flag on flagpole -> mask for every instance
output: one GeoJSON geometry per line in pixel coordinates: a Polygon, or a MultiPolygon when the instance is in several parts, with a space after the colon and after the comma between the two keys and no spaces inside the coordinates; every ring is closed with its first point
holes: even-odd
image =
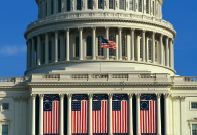
{"type": "Polygon", "coordinates": [[[107,48],[116,49],[117,47],[116,48],[116,43],[113,41],[106,39],[101,36],[99,36],[99,40],[101,48],[107,48]]]}

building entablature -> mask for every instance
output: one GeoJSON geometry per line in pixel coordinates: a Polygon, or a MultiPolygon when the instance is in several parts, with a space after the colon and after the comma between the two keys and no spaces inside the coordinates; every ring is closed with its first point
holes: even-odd
{"type": "Polygon", "coordinates": [[[90,27],[91,25],[90,23],[92,23],[92,28],[93,27],[96,27],[98,25],[95,23],[95,26],[94,26],[94,22],[96,22],[100,22],[98,23],[99,25],[101,21],[102,26],[101,24],[102,27],[104,22],[106,25],[106,27],[113,26],[114,25],[115,27],[115,24],[120,22],[124,22],[124,25],[119,24],[121,25],[119,26],[125,26],[127,22],[128,23],[131,23],[127,25],[133,26],[130,24],[134,23],[138,24],[151,25],[161,27],[172,33],[173,37],[171,38],[174,38],[176,34],[176,33],[172,25],[168,22],[162,19],[155,18],[150,16],[147,16],[139,14],[135,14],[124,12],[109,12],[105,11],[107,12],[85,12],[81,13],[77,12],[71,13],[66,13],[48,17],[43,19],[39,19],[38,21],[32,22],[32,23],[28,25],[26,34],[26,37],[28,37],[28,33],[37,28],[39,28],[42,26],[43,26],[55,23],[57,25],[63,23],[65,24],[65,22],[67,23],[65,26],[72,28],[80,27],[90,27]],[[87,22],[88,23],[87,26],[85,26],[85,23],[83,22],[87,22]],[[108,26],[107,25],[107,23],[110,25],[108,26]],[[113,23],[109,23],[107,22],[111,22],[113,23]]]}

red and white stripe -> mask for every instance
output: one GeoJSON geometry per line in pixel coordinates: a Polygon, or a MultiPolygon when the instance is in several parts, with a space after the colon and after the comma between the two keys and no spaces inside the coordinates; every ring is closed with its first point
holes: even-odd
{"type": "Polygon", "coordinates": [[[107,133],[107,123],[108,119],[107,121],[108,115],[107,117],[108,109],[107,100],[102,100],[101,103],[101,110],[98,110],[94,111],[93,109],[92,116],[92,125],[93,133],[107,133]]]}
{"type": "Polygon", "coordinates": [[[85,133],[87,133],[87,109],[88,101],[86,100],[82,100],[81,103],[81,110],[79,111],[72,111],[72,116],[71,121],[72,119],[72,126],[71,124],[72,128],[72,132],[73,134],[82,133],[80,134],[85,133]]]}
{"type": "Polygon", "coordinates": [[[157,128],[156,119],[156,101],[154,100],[150,100],[149,103],[149,110],[142,110],[140,111],[140,115],[141,123],[140,121],[141,129],[141,133],[156,133],[156,126],[157,128]]]}
{"type": "Polygon", "coordinates": [[[58,134],[59,132],[59,119],[60,121],[59,115],[60,111],[59,113],[59,101],[55,100],[56,101],[52,101],[52,111],[44,111],[43,114],[43,128],[44,134],[58,134]]]}
{"type": "Polygon", "coordinates": [[[112,113],[112,132],[115,133],[127,133],[128,131],[128,114],[127,110],[128,112],[127,102],[126,100],[122,100],[121,103],[121,110],[119,111],[113,110],[112,113]]]}

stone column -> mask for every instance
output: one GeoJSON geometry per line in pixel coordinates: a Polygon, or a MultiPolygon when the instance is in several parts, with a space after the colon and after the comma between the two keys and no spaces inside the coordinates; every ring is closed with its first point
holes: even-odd
{"type": "Polygon", "coordinates": [[[94,26],[92,29],[92,59],[95,60],[96,60],[96,29],[94,26]]]}
{"type": "Polygon", "coordinates": [[[55,32],[55,62],[58,62],[58,32],[55,32]]]}
{"type": "Polygon", "coordinates": [[[35,129],[36,125],[35,127],[36,121],[35,123],[36,117],[36,95],[32,95],[31,97],[32,103],[31,101],[32,106],[30,107],[32,107],[31,112],[32,112],[31,121],[32,122],[31,127],[31,135],[36,135],[36,130],[35,132],[36,127],[35,129]]]}
{"type": "Polygon", "coordinates": [[[160,35],[160,64],[163,65],[164,61],[163,63],[164,58],[164,54],[163,41],[163,35],[160,35]]]}
{"type": "Polygon", "coordinates": [[[60,131],[59,135],[64,135],[64,94],[60,94],[60,131]]]}
{"type": "Polygon", "coordinates": [[[89,94],[89,117],[88,115],[89,119],[87,120],[89,120],[88,125],[88,130],[89,128],[88,132],[88,135],[93,135],[92,128],[92,103],[93,95],[91,94],[89,94]]]}
{"type": "Polygon", "coordinates": [[[165,110],[164,114],[165,116],[164,115],[165,121],[165,125],[164,129],[165,129],[164,133],[165,135],[169,135],[170,131],[169,126],[169,100],[168,102],[169,98],[169,94],[165,94],[164,97],[164,112],[165,110]]]}
{"type": "Polygon", "coordinates": [[[67,29],[66,32],[66,61],[70,61],[70,54],[69,53],[70,49],[69,42],[70,42],[69,39],[69,29],[67,29]]]}
{"type": "Polygon", "coordinates": [[[166,66],[169,67],[169,39],[170,38],[166,37],[166,47],[165,45],[166,49],[165,47],[166,51],[166,66]]]}
{"type": "Polygon", "coordinates": [[[48,64],[49,62],[49,40],[48,33],[46,33],[45,38],[45,64],[48,64]]]}
{"type": "Polygon", "coordinates": [[[174,48],[173,41],[174,40],[170,39],[170,66],[173,70],[174,68],[174,48]]]}
{"type": "Polygon", "coordinates": [[[152,36],[152,63],[155,63],[155,33],[153,31],[152,36]]]}
{"type": "Polygon", "coordinates": [[[118,48],[119,54],[119,60],[122,60],[122,28],[119,28],[119,42],[118,46],[119,44],[119,50],[118,48]]]}
{"type": "Polygon", "coordinates": [[[146,62],[149,62],[149,39],[147,37],[146,42],[146,62]]]}
{"type": "Polygon", "coordinates": [[[105,0],[104,7],[104,8],[108,10],[109,8],[109,0],[105,0]]]}
{"type": "Polygon", "coordinates": [[[112,130],[112,102],[113,98],[112,100],[113,96],[112,94],[109,94],[109,115],[108,113],[109,117],[109,121],[108,119],[109,126],[108,129],[109,127],[108,135],[113,135],[112,130]]]}
{"type": "Polygon", "coordinates": [[[145,45],[146,41],[145,43],[146,39],[146,31],[143,30],[142,33],[142,38],[143,50],[142,48],[143,52],[142,50],[143,54],[143,58],[142,59],[144,63],[146,61],[145,56],[145,45]]]}
{"type": "Polygon", "coordinates": [[[140,98],[141,94],[137,94],[136,97],[136,135],[141,135],[140,128],[140,98]]]}
{"type": "Polygon", "coordinates": [[[83,60],[83,28],[79,28],[79,60],[83,60]]]}
{"type": "Polygon", "coordinates": [[[135,52],[135,46],[134,48],[135,44],[135,35],[134,31],[135,33],[134,29],[131,29],[131,34],[130,32],[131,36],[131,60],[134,61],[135,60],[134,56],[135,52]]]}
{"type": "Polygon", "coordinates": [[[87,9],[88,1],[89,0],[83,0],[83,10],[87,10],[88,8],[87,9]]]}
{"type": "Polygon", "coordinates": [[[116,60],[119,60],[119,35],[116,34],[116,46],[117,44],[116,51],[116,60]]]}
{"type": "Polygon", "coordinates": [[[71,124],[72,124],[71,120],[71,116],[72,106],[71,107],[72,101],[72,96],[73,95],[69,94],[67,96],[67,110],[68,108],[67,113],[67,135],[72,135],[71,128],[71,124]]]}
{"type": "Polygon", "coordinates": [[[131,135],[133,135],[133,110],[132,112],[133,108],[132,102],[133,94],[129,94],[129,108],[128,106],[129,112],[129,130],[128,134],[131,135]]]}
{"type": "MultiPolygon", "coordinates": [[[[106,53],[106,57],[105,55],[107,61],[108,59],[109,61],[109,48],[107,48],[105,49],[106,53]]],[[[106,39],[110,40],[109,39],[109,29],[110,28],[106,27],[106,39]]]]}
{"type": "Polygon", "coordinates": [[[98,0],[93,0],[93,6],[94,4],[93,9],[98,9],[98,0]]]}
{"type": "Polygon", "coordinates": [[[39,135],[43,135],[43,103],[44,95],[39,95],[39,135]]]}
{"type": "Polygon", "coordinates": [[[32,42],[31,55],[32,55],[31,58],[31,66],[34,67],[35,65],[35,42],[34,38],[32,38],[32,42]]]}
{"type": "Polygon", "coordinates": [[[32,45],[30,40],[28,40],[27,43],[27,67],[28,69],[31,65],[31,58],[30,54],[31,48],[32,45]]]}
{"type": "Polygon", "coordinates": [[[41,65],[41,37],[39,35],[37,38],[37,65],[41,65]]]}
{"type": "Polygon", "coordinates": [[[129,33],[127,36],[127,60],[130,61],[131,59],[131,39],[129,33]]]}
{"type": "Polygon", "coordinates": [[[67,11],[67,0],[63,0],[62,11],[65,12],[67,11]]]}
{"type": "Polygon", "coordinates": [[[157,135],[161,135],[161,109],[160,104],[161,106],[160,99],[161,94],[157,94],[157,135]]]}

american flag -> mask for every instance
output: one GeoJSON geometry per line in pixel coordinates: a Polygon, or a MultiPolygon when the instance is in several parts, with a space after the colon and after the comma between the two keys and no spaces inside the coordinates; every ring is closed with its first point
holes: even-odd
{"type": "Polygon", "coordinates": [[[101,36],[99,36],[99,40],[101,48],[109,48],[116,49],[116,43],[113,41],[106,39],[101,36]]]}
{"type": "Polygon", "coordinates": [[[141,133],[144,135],[155,135],[156,133],[157,128],[156,119],[157,118],[156,111],[156,95],[150,94],[145,94],[141,96],[140,118],[141,122],[140,121],[141,133]]]}
{"type": "Polygon", "coordinates": [[[59,112],[60,114],[59,107],[59,96],[57,95],[44,95],[43,108],[44,106],[43,115],[43,129],[44,135],[55,135],[59,134],[59,119],[60,121],[59,112]]]}
{"type": "Polygon", "coordinates": [[[107,99],[108,99],[107,95],[94,95],[93,100],[93,104],[92,119],[92,123],[93,133],[96,134],[103,134],[101,135],[107,134],[108,131],[107,126],[108,122],[107,124],[108,119],[107,121],[108,115],[107,117],[108,110],[108,106],[107,102],[108,103],[107,99]]]}
{"type": "Polygon", "coordinates": [[[113,96],[112,111],[112,132],[115,134],[127,134],[128,132],[128,103],[127,105],[128,101],[128,96],[126,95],[115,95],[113,96]]]}
{"type": "Polygon", "coordinates": [[[71,117],[72,121],[72,134],[79,134],[77,135],[87,134],[87,129],[88,123],[87,125],[88,109],[87,111],[88,107],[88,99],[87,95],[73,95],[72,100],[72,119],[71,117]]]}

